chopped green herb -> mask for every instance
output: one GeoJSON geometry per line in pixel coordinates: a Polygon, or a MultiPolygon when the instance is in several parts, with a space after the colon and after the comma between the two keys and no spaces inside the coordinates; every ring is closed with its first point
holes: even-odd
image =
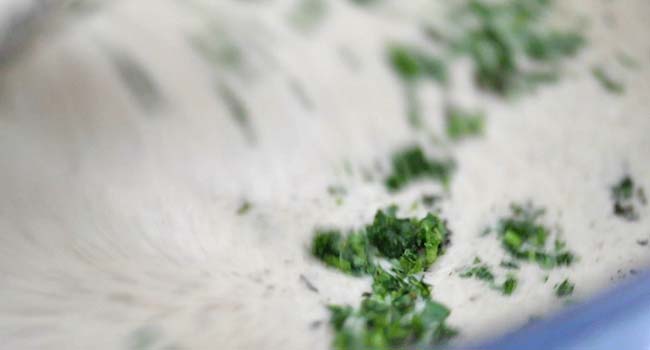
{"type": "Polygon", "coordinates": [[[575,261],[575,256],[571,252],[567,250],[564,241],[556,240],[552,251],[546,248],[548,239],[551,232],[550,229],[539,222],[546,210],[538,208],[529,203],[525,205],[515,204],[511,205],[511,215],[500,220],[497,226],[496,230],[502,242],[502,245],[505,249],[513,258],[521,260],[535,262],[543,268],[547,269],[559,266],[570,265],[575,261]]]}
{"type": "Polygon", "coordinates": [[[447,135],[453,140],[459,140],[471,136],[482,135],[484,128],[484,115],[479,112],[472,112],[456,107],[448,107],[446,114],[446,123],[447,135]]]}
{"type": "Polygon", "coordinates": [[[562,31],[548,26],[544,20],[551,8],[551,0],[513,0],[497,1],[471,0],[463,11],[463,15],[455,24],[463,28],[461,37],[452,41],[452,47],[459,53],[469,55],[473,62],[475,80],[480,87],[500,94],[507,95],[524,88],[530,89],[542,83],[554,81],[560,60],[575,55],[585,42],[579,33],[571,31],[562,31]]]}
{"type": "Polygon", "coordinates": [[[455,166],[453,161],[449,160],[444,160],[428,159],[422,149],[418,146],[412,146],[399,151],[392,156],[392,174],[385,180],[385,184],[389,191],[398,191],[413,181],[428,178],[440,181],[445,187],[448,186],[452,172],[455,166]]]}
{"type": "Polygon", "coordinates": [[[643,188],[636,186],[633,179],[628,175],[626,175],[616,184],[611,189],[611,196],[614,203],[613,210],[614,214],[628,221],[634,221],[640,218],[635,206],[635,199],[640,204],[645,205],[646,200],[643,188]]]}
{"type": "Polygon", "coordinates": [[[584,38],[580,34],[573,32],[562,32],[551,30],[550,32],[544,33],[530,33],[525,44],[525,49],[528,56],[535,60],[543,60],[558,59],[567,56],[574,56],[580,48],[584,45],[584,38]]]}
{"type": "Polygon", "coordinates": [[[447,80],[447,73],[446,66],[442,60],[434,56],[414,47],[401,44],[394,44],[388,47],[388,60],[393,70],[402,80],[404,84],[404,92],[409,123],[413,128],[420,128],[422,125],[421,108],[418,96],[417,82],[421,80],[431,80],[440,83],[445,83],[447,80]]]}
{"type": "Polygon", "coordinates": [[[343,306],[329,305],[330,315],[330,322],[336,330],[340,330],[343,326],[346,320],[352,313],[352,308],[348,306],[343,306]]]}
{"type": "Polygon", "coordinates": [[[426,195],[426,194],[421,197],[422,204],[423,203],[427,208],[431,208],[437,203],[441,200],[441,197],[437,195],[426,195]]]}
{"type": "Polygon", "coordinates": [[[400,44],[394,44],[389,47],[388,52],[389,61],[393,69],[397,74],[401,78],[405,81],[413,81],[421,79],[430,79],[442,83],[446,82],[447,78],[446,66],[442,60],[417,48],[400,44]]]}
{"type": "Polygon", "coordinates": [[[607,73],[603,67],[599,66],[592,67],[592,73],[593,75],[601,85],[605,89],[609,92],[615,94],[622,94],[625,90],[623,84],[611,77],[609,73],[607,73]]]}
{"type": "Polygon", "coordinates": [[[410,294],[400,295],[393,299],[380,297],[374,294],[365,298],[358,310],[352,310],[348,308],[337,308],[333,313],[333,325],[336,333],[332,347],[338,350],[359,349],[376,349],[385,350],[413,346],[429,347],[436,344],[444,343],[456,335],[457,331],[448,327],[445,323],[450,311],[443,305],[431,300],[423,300],[410,294]],[[417,303],[424,303],[422,309],[416,308],[417,303]]]}
{"type": "Polygon", "coordinates": [[[515,290],[517,288],[518,282],[517,278],[511,275],[510,274],[504,282],[501,289],[503,294],[506,295],[511,295],[515,290]]]}
{"type": "Polygon", "coordinates": [[[430,299],[431,288],[423,279],[420,273],[426,269],[434,262],[448,240],[448,233],[443,221],[431,213],[421,219],[396,217],[396,206],[385,211],[378,211],[373,222],[360,231],[343,236],[338,230],[318,230],[312,244],[312,254],[327,265],[338,268],[344,272],[357,275],[366,274],[373,277],[372,291],[366,294],[358,310],[348,306],[330,305],[330,322],[335,331],[333,346],[337,350],[360,349],[388,349],[396,347],[413,346],[428,347],[445,342],[458,333],[445,324],[450,311],[444,306],[430,299]],[[380,258],[388,261],[392,267],[388,271],[378,264],[380,258]]]}
{"type": "Polygon", "coordinates": [[[374,269],[371,260],[368,241],[365,235],[360,233],[351,233],[345,237],[337,230],[317,230],[317,231],[312,243],[312,254],[327,265],[338,269],[346,273],[354,275],[359,275],[368,273],[374,269]]]}
{"type": "Polygon", "coordinates": [[[369,242],[375,247],[382,256],[391,259],[398,259],[400,267],[405,271],[412,273],[424,271],[433,263],[444,248],[444,244],[447,240],[448,232],[444,222],[431,213],[422,219],[398,218],[393,214],[378,211],[372,224],[367,226],[366,230],[369,242]]]}
{"type": "Polygon", "coordinates": [[[473,277],[484,281],[493,282],[495,278],[489,267],[484,264],[483,265],[472,267],[465,270],[458,275],[462,278],[469,278],[473,277]]]}
{"type": "Polygon", "coordinates": [[[397,218],[394,209],[385,212],[380,209],[376,214],[374,220],[361,231],[348,234],[346,238],[337,230],[317,230],[316,235],[312,243],[312,254],[330,266],[337,268],[347,273],[354,274],[370,273],[374,270],[372,259],[373,255],[392,260],[401,270],[412,274],[424,271],[435,261],[449,243],[448,230],[442,220],[433,214],[429,214],[422,219],[408,218],[397,218]]]}
{"type": "Polygon", "coordinates": [[[575,285],[572,283],[567,279],[566,279],[558,285],[555,286],[555,290],[556,296],[561,297],[569,296],[573,293],[575,285]]]}
{"type": "Polygon", "coordinates": [[[252,203],[247,200],[244,200],[244,201],[240,206],[237,211],[237,215],[243,215],[249,212],[252,207],[252,203]]]}
{"type": "Polygon", "coordinates": [[[506,269],[519,269],[520,265],[513,261],[501,261],[500,266],[506,269]]]}
{"type": "Polygon", "coordinates": [[[488,265],[482,262],[478,257],[474,259],[473,266],[465,269],[458,276],[462,278],[472,278],[484,281],[493,289],[500,291],[505,295],[511,295],[517,287],[517,278],[513,275],[509,274],[504,282],[501,284],[496,283],[496,277],[488,265]]]}

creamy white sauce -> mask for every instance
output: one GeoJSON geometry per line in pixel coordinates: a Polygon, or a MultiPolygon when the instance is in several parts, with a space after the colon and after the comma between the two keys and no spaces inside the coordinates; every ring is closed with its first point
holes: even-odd
{"type": "MultiPolygon", "coordinates": [[[[307,255],[307,247],[315,226],[357,227],[369,221],[376,210],[394,202],[406,210],[421,193],[441,192],[437,184],[421,183],[391,197],[378,181],[364,182],[359,167],[371,168],[414,137],[406,122],[401,87],[384,62],[384,46],[393,39],[425,43],[414,22],[442,12],[422,1],[392,3],[367,11],[343,1],[331,1],[323,23],[305,35],[286,24],[292,1],[224,1],[197,11],[216,21],[242,47],[247,63],[240,73],[208,63],[189,45],[187,37],[204,32],[202,19],[182,1],[119,1],[44,40],[0,76],[0,314],[0,349],[135,349],[140,342],[164,349],[328,349],[331,340],[326,303],[358,303],[370,280],[349,277],[327,269],[307,255]],[[164,103],[148,113],[121,80],[106,52],[123,51],[147,68],[164,103]],[[256,141],[253,147],[215,92],[215,80],[226,81],[246,103],[256,141]],[[327,185],[343,184],[349,191],[340,207],[326,192],[327,185]],[[291,90],[290,80],[298,81],[314,106],[307,109],[291,90]],[[254,203],[250,212],[242,217],[234,214],[244,198],[254,203]],[[303,274],[320,291],[312,293],[299,278],[303,274]],[[354,166],[352,177],[343,169],[346,160],[354,166]]],[[[650,238],[650,209],[640,206],[641,221],[630,223],[614,217],[608,188],[628,171],[643,186],[650,190],[650,43],[647,39],[650,4],[646,0],[594,1],[562,1],[562,14],[583,14],[588,20],[589,47],[568,64],[562,81],[516,101],[505,101],[473,90],[467,62],[455,64],[452,98],[487,111],[487,135],[452,148],[459,166],[441,211],[453,231],[452,246],[425,276],[433,288],[433,298],[451,307],[449,323],[461,330],[459,341],[484,337],[525,324],[531,316],[542,316],[562,308],[551,287],[568,276],[576,285],[573,300],[582,300],[610,285],[630,269],[645,267],[650,261],[650,249],[635,242],[650,238]],[[495,237],[479,237],[480,231],[506,213],[509,202],[528,199],[548,208],[547,223],[561,227],[562,235],[581,260],[570,268],[553,270],[544,284],[545,273],[533,265],[521,268],[519,289],[506,298],[478,281],[460,279],[455,273],[477,255],[496,266],[504,254],[495,237]],[[625,52],[641,63],[639,70],[620,70],[627,91],[623,96],[607,95],[589,73],[594,62],[615,66],[617,52],[625,52]]],[[[443,96],[435,85],[422,89],[427,121],[441,137],[443,96]]]]}

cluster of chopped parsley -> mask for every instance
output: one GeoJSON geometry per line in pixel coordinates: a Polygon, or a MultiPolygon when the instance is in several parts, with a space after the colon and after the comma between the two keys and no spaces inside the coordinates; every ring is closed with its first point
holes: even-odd
{"type": "MultiPolygon", "coordinates": [[[[446,342],[458,332],[445,324],[450,312],[444,305],[431,300],[431,286],[423,281],[423,274],[437,259],[449,241],[449,234],[445,224],[439,217],[431,213],[423,218],[399,218],[394,209],[376,212],[373,222],[358,230],[347,232],[336,229],[321,229],[316,231],[311,246],[312,255],[328,266],[353,276],[370,276],[373,282],[371,291],[364,294],[360,306],[330,305],[330,322],[335,332],[333,346],[337,349],[389,349],[397,347],[427,347],[446,342]]],[[[586,42],[578,31],[552,28],[546,20],[552,0],[467,0],[457,19],[457,34],[436,36],[446,43],[443,54],[434,54],[436,48],[399,43],[390,44],[386,52],[387,61],[403,85],[408,106],[408,118],[412,127],[423,127],[417,90],[422,82],[433,82],[445,87],[450,79],[446,61],[440,57],[465,56],[470,59],[475,83],[480,89],[502,96],[510,96],[531,90],[540,85],[554,82],[559,78],[563,61],[577,54],[586,42]]],[[[494,230],[508,257],[498,265],[509,271],[499,278],[490,266],[478,258],[460,272],[459,277],[479,279],[504,295],[512,295],[518,287],[516,272],[521,264],[532,263],[546,270],[572,265],[576,260],[575,255],[542,220],[546,210],[528,204],[512,204],[509,214],[499,220],[494,230]]],[[[390,192],[400,191],[413,182],[425,179],[435,180],[447,187],[455,167],[453,160],[429,158],[419,145],[398,150],[392,155],[390,172],[383,183],[390,192]]],[[[446,109],[445,117],[447,138],[454,141],[483,134],[486,117],[480,112],[454,106],[446,109]]],[[[615,214],[630,220],[639,218],[633,200],[645,203],[644,190],[636,188],[631,178],[627,177],[612,188],[615,214]]],[[[602,68],[595,67],[592,72],[607,90],[617,93],[623,92],[623,85],[608,76],[602,68]]],[[[554,286],[556,296],[560,298],[571,295],[576,287],[568,278],[554,286]]],[[[350,0],[360,4],[367,4],[375,1],[350,0]]],[[[439,198],[429,197],[430,206],[439,198]]]]}
{"type": "Polygon", "coordinates": [[[403,188],[412,182],[426,178],[438,181],[446,187],[449,183],[455,167],[454,161],[449,159],[441,160],[428,158],[420,146],[411,146],[400,150],[393,154],[391,160],[391,173],[385,180],[385,186],[390,191],[397,191],[403,188]]]}
{"type": "Polygon", "coordinates": [[[636,204],[640,204],[645,205],[647,202],[644,189],[641,187],[636,185],[633,179],[628,175],[626,175],[617,183],[611,188],[611,197],[614,202],[613,207],[613,213],[617,216],[629,221],[634,221],[639,219],[639,214],[636,208],[636,204]]]}
{"type": "Polygon", "coordinates": [[[511,295],[516,290],[518,283],[518,279],[512,274],[507,274],[505,280],[501,283],[496,282],[497,279],[489,266],[481,261],[481,259],[477,257],[474,261],[472,266],[464,269],[459,275],[462,278],[473,278],[487,282],[491,288],[499,291],[504,295],[511,295]]]}
{"type": "MultiPolygon", "coordinates": [[[[558,81],[563,60],[576,55],[586,42],[582,34],[575,30],[563,30],[550,25],[547,18],[553,7],[552,0],[467,0],[454,12],[450,33],[440,33],[429,26],[423,30],[431,39],[432,47],[425,48],[402,43],[391,43],[387,49],[388,64],[405,85],[408,119],[412,127],[419,128],[423,126],[417,92],[417,84],[421,81],[431,81],[444,85],[449,80],[445,58],[464,56],[470,58],[475,83],[480,89],[504,96],[510,96],[531,90],[540,85],[558,81]],[[434,55],[432,51],[442,52],[434,55]]],[[[447,114],[447,134],[452,141],[462,137],[480,135],[483,128],[483,117],[472,113],[463,113],[459,109],[447,114]]]]}
{"type": "Polygon", "coordinates": [[[386,211],[378,210],[372,223],[359,230],[345,234],[336,229],[317,230],[311,245],[311,254],[327,265],[348,274],[357,276],[366,275],[373,278],[372,291],[364,294],[361,304],[357,309],[346,305],[330,305],[330,322],[335,332],[333,347],[337,349],[389,349],[408,346],[427,347],[446,342],[458,333],[444,322],[451,312],[445,306],[431,299],[431,288],[423,279],[422,273],[435,262],[448,243],[449,232],[444,222],[437,216],[431,213],[422,218],[401,218],[396,216],[396,207],[386,211]]]}
{"type": "Polygon", "coordinates": [[[559,67],[562,60],[575,55],[585,43],[583,36],[576,31],[559,29],[550,26],[545,20],[552,6],[552,0],[510,0],[502,1],[470,0],[461,12],[457,23],[462,29],[460,36],[450,40],[455,52],[466,55],[472,60],[474,79],[478,86],[486,90],[502,95],[510,95],[516,92],[528,90],[538,85],[556,81],[559,74],[559,67]]]}
{"type": "Polygon", "coordinates": [[[560,266],[570,266],[575,260],[575,255],[567,249],[565,242],[558,238],[555,239],[552,244],[549,244],[551,232],[551,229],[542,223],[540,219],[545,213],[544,209],[536,207],[530,203],[524,204],[512,204],[510,209],[511,211],[510,215],[501,219],[497,224],[496,231],[506,252],[514,259],[533,262],[545,269],[549,269],[560,266]]]}
{"type": "MultiPolygon", "coordinates": [[[[533,263],[545,270],[571,265],[577,260],[574,253],[568,249],[565,242],[556,236],[551,242],[552,230],[543,223],[541,219],[545,213],[544,209],[536,206],[529,202],[524,204],[511,204],[510,215],[501,218],[494,229],[504,249],[510,257],[510,260],[504,260],[499,264],[503,269],[518,270],[520,266],[518,261],[525,263],[533,263]]],[[[475,277],[490,282],[493,288],[499,289],[499,285],[494,285],[494,276],[485,264],[480,264],[480,260],[475,260],[474,266],[462,273],[460,277],[475,277]]],[[[513,291],[516,286],[516,277],[512,274],[508,274],[508,279],[501,288],[506,293],[506,283],[514,284],[513,291]]],[[[571,284],[571,291],[559,296],[567,295],[574,290],[571,284]]]]}

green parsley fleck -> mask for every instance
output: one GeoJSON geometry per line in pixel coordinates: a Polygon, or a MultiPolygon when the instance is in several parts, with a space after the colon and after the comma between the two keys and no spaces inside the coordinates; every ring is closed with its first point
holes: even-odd
{"type": "Polygon", "coordinates": [[[487,282],[491,289],[500,291],[503,295],[510,296],[515,290],[518,283],[517,279],[513,274],[508,274],[505,281],[501,284],[496,283],[496,278],[490,267],[486,264],[481,262],[480,258],[476,257],[473,262],[473,266],[465,269],[459,274],[459,277],[464,278],[473,278],[487,282]]]}
{"type": "Polygon", "coordinates": [[[388,50],[388,60],[395,73],[404,81],[411,82],[421,79],[429,79],[441,83],[447,82],[447,71],[444,62],[439,58],[427,53],[420,49],[414,47],[401,44],[392,44],[388,50]]]}
{"type": "Polygon", "coordinates": [[[548,26],[544,20],[551,8],[551,0],[511,0],[497,1],[471,0],[462,11],[462,15],[455,24],[463,28],[462,35],[452,42],[452,47],[459,53],[468,55],[473,61],[475,80],[480,87],[499,94],[508,95],[518,90],[533,88],[537,85],[555,80],[560,60],[575,55],[585,42],[581,34],[573,31],[562,31],[548,26]]]}
{"type": "Polygon", "coordinates": [[[503,294],[506,295],[512,295],[512,293],[516,290],[518,283],[518,281],[516,277],[512,275],[509,275],[502,285],[501,289],[503,294]]]}
{"type": "Polygon", "coordinates": [[[572,283],[567,279],[566,279],[558,285],[555,286],[555,293],[557,297],[565,297],[570,295],[573,293],[575,285],[572,283]]]}
{"type": "Polygon", "coordinates": [[[500,264],[501,267],[507,269],[519,269],[519,264],[514,261],[501,261],[500,264]]]}
{"type": "Polygon", "coordinates": [[[244,215],[249,212],[252,208],[252,203],[247,200],[244,200],[240,206],[237,211],[237,215],[244,215]]]}
{"type": "Polygon", "coordinates": [[[442,198],[440,196],[431,194],[426,194],[421,197],[422,204],[428,208],[429,209],[433,208],[442,198]]]}
{"type": "Polygon", "coordinates": [[[448,231],[443,221],[433,214],[429,214],[422,219],[397,218],[394,214],[382,212],[378,211],[372,224],[367,226],[366,230],[369,242],[375,247],[382,256],[391,259],[398,259],[400,267],[406,271],[413,273],[421,272],[428,268],[437,258],[447,242],[448,231]]]}
{"type": "Polygon", "coordinates": [[[447,71],[446,66],[442,60],[420,49],[402,44],[393,44],[389,46],[387,55],[389,63],[393,70],[402,80],[404,87],[404,93],[409,124],[414,128],[422,127],[421,106],[418,95],[417,83],[421,80],[429,80],[444,84],[447,80],[447,71]]]}
{"type": "Polygon", "coordinates": [[[643,188],[636,186],[634,180],[629,175],[625,175],[622,179],[611,188],[611,197],[614,202],[613,211],[615,215],[629,221],[634,221],[639,219],[639,215],[636,209],[634,200],[636,199],[638,203],[645,205],[646,203],[646,197],[643,188]]]}
{"type": "Polygon", "coordinates": [[[329,266],[336,268],[346,273],[354,275],[360,275],[372,271],[373,267],[371,260],[368,241],[366,235],[359,233],[351,233],[345,238],[339,230],[327,230],[321,229],[316,231],[311,250],[313,255],[329,266]]]}
{"type": "Polygon", "coordinates": [[[459,140],[471,136],[477,136],[482,134],[484,129],[484,117],[483,113],[477,112],[473,112],[453,106],[448,108],[446,112],[446,123],[447,135],[453,140],[459,140]]]}
{"type": "Polygon", "coordinates": [[[608,72],[606,72],[604,68],[600,66],[596,66],[592,68],[592,73],[593,75],[601,85],[605,89],[609,92],[615,94],[620,94],[624,93],[625,89],[622,83],[612,78],[608,72]]]}
{"type": "Polygon", "coordinates": [[[450,181],[451,175],[455,167],[455,163],[451,160],[444,160],[428,159],[422,149],[418,146],[412,146],[399,151],[393,154],[391,162],[392,164],[392,174],[385,180],[385,184],[389,191],[399,191],[411,182],[425,178],[433,179],[441,182],[446,188],[450,181]]]}
{"type": "Polygon", "coordinates": [[[468,278],[473,277],[477,279],[489,282],[493,282],[495,278],[493,274],[488,266],[484,264],[472,267],[465,270],[458,275],[462,278],[468,278]]]}
{"type": "Polygon", "coordinates": [[[371,273],[375,268],[372,256],[393,260],[395,266],[408,273],[417,273],[426,270],[444,250],[449,243],[449,234],[445,224],[439,217],[430,213],[421,219],[411,218],[398,218],[395,213],[395,209],[385,211],[379,210],[376,214],[373,222],[360,231],[349,233],[346,238],[339,230],[325,229],[317,230],[312,243],[312,254],[326,264],[347,273],[355,275],[371,273]]]}

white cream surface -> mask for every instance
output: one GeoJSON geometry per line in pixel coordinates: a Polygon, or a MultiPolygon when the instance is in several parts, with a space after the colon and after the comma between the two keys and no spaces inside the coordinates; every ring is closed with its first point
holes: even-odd
{"type": "Polygon", "coordinates": [[[322,23],[303,34],[287,23],[294,1],[223,1],[197,6],[181,1],[140,0],[115,2],[80,18],[41,40],[17,62],[0,72],[0,349],[329,349],[332,335],[327,323],[327,303],[357,305],[370,280],[346,276],[326,268],[307,254],[314,227],[326,225],[353,229],[370,221],[376,210],[397,202],[405,215],[424,215],[424,208],[408,209],[424,193],[444,193],[438,184],[422,181],[395,195],[384,190],[376,164],[386,167],[390,153],[418,139],[431,151],[453,154],[458,166],[440,212],[453,232],[451,247],[426,274],[435,298],[453,310],[447,322],[461,331],[458,342],[492,336],[561,309],[565,301],[554,296],[553,285],[568,277],[577,285],[572,300],[580,301],[617,282],[632,269],[642,269],[650,263],[650,248],[636,243],[650,238],[650,207],[639,206],[640,221],[628,222],[613,216],[609,188],[627,172],[650,191],[650,2],[643,0],[562,0],[558,22],[575,20],[576,14],[586,17],[589,46],[567,63],[561,81],[516,100],[505,100],[474,89],[467,61],[454,63],[451,93],[447,96],[434,84],[421,89],[427,124],[437,139],[444,139],[442,107],[446,97],[487,112],[486,136],[452,145],[415,134],[406,121],[402,88],[385,61],[385,45],[396,40],[427,44],[416,23],[432,17],[441,24],[443,7],[427,1],[395,1],[364,9],[344,1],[329,1],[322,23]],[[546,223],[556,227],[580,260],[571,267],[545,272],[530,264],[521,267],[519,288],[508,298],[477,281],[458,278],[458,271],[478,256],[496,267],[505,255],[495,236],[480,237],[481,231],[507,213],[510,202],[528,200],[548,208],[546,223]],[[193,37],[226,37],[242,50],[243,64],[235,68],[205,60],[190,43],[193,37]],[[152,104],[133,94],[111,58],[117,52],[142,65],[155,85],[152,104]],[[215,91],[218,83],[230,85],[249,110],[249,132],[239,126],[215,91]],[[590,73],[594,63],[612,68],[625,83],[625,95],[607,94],[590,73]],[[340,205],[327,193],[327,186],[341,184],[349,191],[340,205]],[[622,69],[616,58],[622,51],[640,63],[638,69],[622,69]],[[246,215],[235,214],[244,199],[253,204],[246,215]],[[308,102],[297,97],[294,85],[301,85],[308,102]],[[307,278],[319,291],[309,291],[299,276],[307,278]],[[373,181],[364,180],[363,171],[372,170],[373,181]]]}

